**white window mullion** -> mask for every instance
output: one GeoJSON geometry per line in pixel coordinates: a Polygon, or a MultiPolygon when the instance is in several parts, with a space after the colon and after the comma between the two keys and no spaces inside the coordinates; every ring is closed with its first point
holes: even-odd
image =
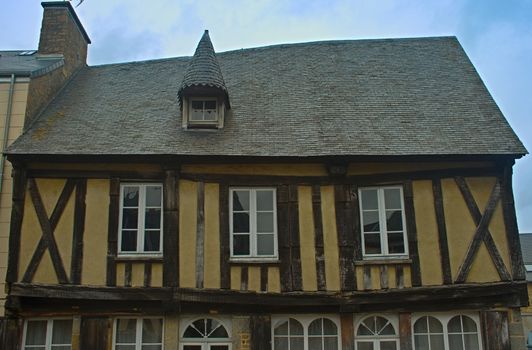
{"type": "Polygon", "coordinates": [[[136,320],[136,349],[140,350],[142,347],[142,331],[143,319],[141,318],[136,320]]]}
{"type": "Polygon", "coordinates": [[[45,348],[47,349],[51,349],[52,338],[53,324],[53,320],[48,320],[47,323],[46,339],[45,344],[45,348]]]}
{"type": "Polygon", "coordinates": [[[257,216],[256,215],[256,203],[255,190],[250,189],[249,192],[249,211],[250,229],[249,227],[250,235],[249,239],[250,249],[250,254],[251,256],[255,256],[257,255],[256,244],[255,245],[256,220],[257,216]]]}
{"type": "Polygon", "coordinates": [[[386,213],[384,193],[384,189],[379,188],[377,194],[378,192],[378,199],[379,221],[380,230],[381,248],[381,254],[387,255],[389,254],[388,247],[387,229],[386,220],[386,213]]]}
{"type": "Polygon", "coordinates": [[[137,252],[144,252],[144,229],[145,207],[145,199],[146,201],[145,193],[146,189],[145,185],[139,185],[139,201],[138,205],[139,209],[138,218],[138,222],[137,245],[137,252]]]}

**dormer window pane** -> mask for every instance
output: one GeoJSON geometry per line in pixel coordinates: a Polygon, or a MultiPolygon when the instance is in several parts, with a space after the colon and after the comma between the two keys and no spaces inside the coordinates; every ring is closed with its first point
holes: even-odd
{"type": "Polygon", "coordinates": [[[217,113],[217,101],[214,99],[207,100],[191,100],[191,121],[217,121],[218,118],[217,113]]]}

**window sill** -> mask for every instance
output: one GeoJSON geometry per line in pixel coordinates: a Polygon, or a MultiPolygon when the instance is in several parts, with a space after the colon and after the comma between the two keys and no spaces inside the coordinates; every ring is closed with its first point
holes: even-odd
{"type": "Polygon", "coordinates": [[[369,258],[367,257],[363,259],[365,260],[359,260],[354,262],[355,266],[372,265],[381,265],[404,264],[411,264],[412,260],[406,257],[402,258],[398,257],[392,257],[388,258],[384,257],[375,257],[369,258]]]}
{"type": "Polygon", "coordinates": [[[280,264],[280,260],[277,258],[231,258],[228,262],[232,265],[263,265],[268,264],[275,265],[280,264]]]}
{"type": "Polygon", "coordinates": [[[145,255],[147,254],[129,254],[125,255],[118,255],[114,258],[116,262],[125,261],[163,261],[163,255],[161,254],[145,255]]]}

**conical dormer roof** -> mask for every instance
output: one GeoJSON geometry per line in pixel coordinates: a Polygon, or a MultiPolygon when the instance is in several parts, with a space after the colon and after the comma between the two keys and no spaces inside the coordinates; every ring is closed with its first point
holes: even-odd
{"type": "Polygon", "coordinates": [[[224,93],[227,99],[227,91],[220,67],[217,60],[213,45],[210,39],[208,30],[205,31],[189,64],[185,73],[184,78],[178,93],[181,102],[183,92],[188,88],[199,87],[215,88],[224,93]]]}

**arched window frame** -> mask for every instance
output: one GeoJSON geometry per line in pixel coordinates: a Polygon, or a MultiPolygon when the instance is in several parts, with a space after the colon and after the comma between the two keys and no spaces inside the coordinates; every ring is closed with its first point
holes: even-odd
{"type": "Polygon", "coordinates": [[[291,318],[296,320],[302,324],[303,330],[304,346],[304,350],[308,350],[309,348],[308,342],[309,338],[309,327],[312,322],[318,319],[322,319],[323,318],[328,319],[334,323],[336,327],[337,331],[337,348],[338,350],[342,349],[341,344],[341,326],[339,317],[337,315],[323,314],[324,315],[317,314],[312,315],[278,315],[272,316],[271,324],[271,328],[272,350],[279,350],[274,347],[275,328],[283,322],[291,318]]]}
{"type": "Polygon", "coordinates": [[[366,342],[372,342],[374,350],[380,350],[380,341],[394,341],[396,344],[396,349],[399,350],[399,324],[397,315],[389,314],[365,314],[363,315],[355,315],[354,325],[354,331],[355,349],[358,350],[359,343],[366,342]],[[390,323],[394,330],[395,335],[373,336],[375,335],[361,336],[357,335],[359,328],[363,322],[368,318],[372,318],[374,317],[381,317],[387,319],[390,323]]]}
{"type": "Polygon", "coordinates": [[[183,350],[186,345],[192,345],[201,346],[201,350],[209,350],[211,346],[225,345],[228,346],[228,350],[232,350],[232,329],[230,320],[222,317],[214,317],[211,315],[196,316],[191,317],[186,317],[180,320],[179,337],[179,349],[183,350]],[[184,334],[188,327],[198,320],[203,320],[206,319],[212,319],[220,323],[225,329],[228,335],[228,338],[185,338],[184,334]]]}
{"type": "Polygon", "coordinates": [[[415,350],[414,327],[416,321],[425,316],[431,316],[437,318],[441,322],[443,326],[444,336],[444,347],[446,350],[450,349],[449,344],[449,333],[448,328],[450,320],[457,316],[461,316],[460,315],[468,317],[474,321],[476,326],[479,348],[479,350],[483,350],[482,336],[481,332],[480,321],[478,313],[472,312],[451,312],[453,313],[445,312],[439,313],[418,313],[412,314],[412,341],[414,345],[414,350],[415,350]]]}

